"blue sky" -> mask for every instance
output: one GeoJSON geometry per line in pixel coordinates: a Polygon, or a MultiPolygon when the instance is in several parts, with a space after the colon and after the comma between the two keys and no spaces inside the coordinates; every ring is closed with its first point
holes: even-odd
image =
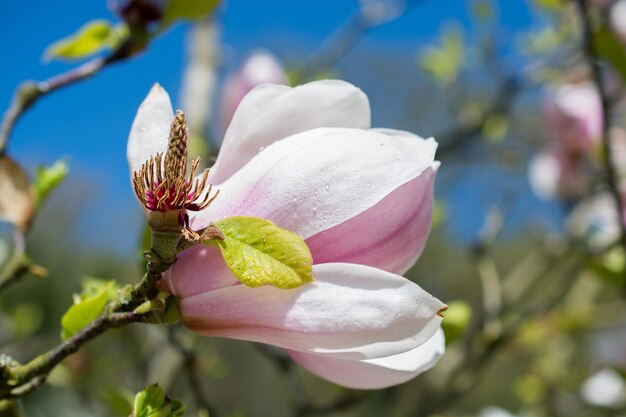
{"type": "MultiPolygon", "coordinates": [[[[183,42],[187,25],[179,24],[152,44],[149,51],[135,58],[106,69],[94,78],[56,92],[44,98],[21,119],[12,136],[8,151],[31,170],[37,165],[63,158],[69,159],[72,175],[89,183],[90,192],[85,193],[86,219],[100,218],[108,231],[135,228],[141,216],[139,210],[133,208],[134,198],[127,182],[128,175],[125,157],[126,137],[137,107],[153,83],[157,81],[170,91],[173,99],[177,103],[184,57],[183,42]]],[[[295,59],[308,55],[358,8],[357,2],[352,0],[292,1],[284,0],[253,1],[231,0],[221,10],[222,40],[226,47],[225,68],[233,67],[249,51],[258,47],[282,51],[284,58],[295,59]]],[[[6,2],[0,15],[0,53],[3,58],[0,86],[0,107],[7,108],[15,87],[24,79],[41,80],[69,69],[76,64],[58,62],[42,63],[42,53],[49,44],[68,35],[91,19],[116,19],[104,1],[88,1],[68,0],[60,2],[38,0],[29,2],[6,2]]],[[[342,64],[350,66],[351,58],[365,51],[379,49],[414,56],[419,48],[435,40],[443,22],[457,21],[469,32],[475,31],[469,17],[471,1],[459,0],[417,0],[418,4],[399,19],[366,35],[355,50],[345,57],[342,64]]],[[[495,2],[503,32],[510,35],[517,31],[537,24],[525,0],[500,0],[495,2]]],[[[374,112],[379,104],[373,101],[374,112]]]]}

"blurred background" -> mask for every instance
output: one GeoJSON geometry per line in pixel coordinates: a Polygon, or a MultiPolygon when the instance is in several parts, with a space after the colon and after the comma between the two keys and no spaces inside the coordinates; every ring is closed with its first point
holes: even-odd
{"type": "Polygon", "coordinates": [[[128,283],[141,276],[145,221],[129,185],[125,142],[137,108],[155,81],[163,85],[191,122],[191,152],[213,161],[232,113],[243,94],[262,82],[297,84],[320,78],[340,78],[359,86],[370,99],[374,126],[406,130],[437,139],[442,166],[437,179],[434,224],[426,251],[407,276],[450,305],[445,322],[447,354],[433,370],[402,386],[374,392],[345,390],[310,375],[274,351],[251,343],[195,337],[182,327],[136,326],[107,333],[68,359],[52,373],[48,384],[20,402],[25,416],[128,416],[134,393],[154,381],[188,405],[187,416],[481,416],[626,416],[626,239],[620,207],[626,163],[626,122],[623,96],[626,77],[626,0],[355,0],[306,2],[198,1],[207,6],[177,15],[166,22],[161,11],[169,2],[122,0],[6,3],[0,16],[0,53],[3,58],[0,104],[4,109],[28,96],[14,91],[25,80],[46,80],[88,63],[115,56],[92,76],[40,96],[15,124],[5,150],[35,184],[37,204],[27,218],[0,212],[0,262],[3,278],[21,255],[28,255],[27,273],[0,293],[0,350],[24,361],[59,343],[60,319],[87,277],[128,283]]]}

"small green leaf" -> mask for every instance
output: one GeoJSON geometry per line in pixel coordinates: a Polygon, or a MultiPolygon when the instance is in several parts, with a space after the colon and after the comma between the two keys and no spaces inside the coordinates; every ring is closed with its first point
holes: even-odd
{"type": "Polygon", "coordinates": [[[482,133],[486,140],[493,143],[498,143],[504,140],[508,132],[508,122],[507,118],[501,115],[497,114],[492,114],[487,117],[482,127],[482,133]]]}
{"type": "Polygon", "coordinates": [[[163,17],[161,23],[161,27],[166,27],[179,20],[195,20],[206,16],[213,12],[220,3],[220,0],[167,0],[166,3],[163,17]]]}
{"type": "Polygon", "coordinates": [[[87,279],[83,285],[83,291],[79,294],[74,294],[74,303],[63,316],[61,320],[62,330],[62,339],[65,340],[69,338],[86,326],[100,314],[108,303],[116,296],[117,288],[114,281],[107,282],[94,279],[87,279]]]}
{"type": "Polygon", "coordinates": [[[48,196],[58,185],[65,180],[69,171],[66,161],[61,160],[54,163],[52,166],[48,167],[42,166],[38,168],[35,175],[34,188],[36,204],[37,208],[39,208],[48,196]]]}
{"type": "Polygon", "coordinates": [[[592,258],[587,261],[587,266],[589,270],[593,272],[596,277],[610,285],[619,286],[623,286],[625,282],[624,276],[624,272],[626,269],[626,257],[622,248],[615,248],[598,258],[592,258]]]}
{"type": "Polygon", "coordinates": [[[456,26],[451,26],[446,28],[442,34],[441,46],[432,46],[421,52],[418,58],[418,63],[433,79],[437,83],[444,87],[456,81],[464,60],[462,32],[456,26]]]}
{"type": "Polygon", "coordinates": [[[165,391],[155,384],[147,387],[135,396],[133,411],[132,416],[135,417],[182,417],[184,413],[184,406],[180,400],[176,399],[171,399],[165,395],[165,391]]]}
{"type": "Polygon", "coordinates": [[[626,48],[622,42],[617,38],[611,30],[605,27],[602,27],[593,34],[593,47],[598,54],[610,63],[613,67],[621,76],[622,80],[626,80],[626,48]]]}
{"type": "Polygon", "coordinates": [[[219,247],[229,268],[242,283],[251,287],[270,285],[286,289],[298,287],[312,281],[312,255],[301,237],[277,226],[268,220],[250,217],[239,216],[220,220],[214,224],[224,233],[224,240],[211,241],[219,247]]]}
{"type": "Polygon", "coordinates": [[[495,12],[494,14],[493,6],[489,0],[476,0],[472,3],[471,11],[472,9],[473,14],[476,18],[478,20],[482,23],[493,19],[495,12]]]}
{"type": "Polygon", "coordinates": [[[440,200],[436,200],[433,207],[432,222],[432,227],[437,227],[445,221],[447,214],[445,203],[440,200]]]}
{"type": "Polygon", "coordinates": [[[106,49],[112,49],[118,46],[128,35],[128,28],[123,24],[113,26],[111,23],[105,20],[93,20],[82,26],[78,31],[71,35],[54,43],[47,48],[44,55],[47,59],[64,59],[73,60],[85,58],[106,49]]]}

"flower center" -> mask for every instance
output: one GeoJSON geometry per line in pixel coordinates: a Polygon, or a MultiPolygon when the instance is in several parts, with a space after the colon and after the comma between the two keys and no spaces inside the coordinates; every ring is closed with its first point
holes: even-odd
{"type": "Polygon", "coordinates": [[[208,184],[209,169],[205,169],[198,179],[194,177],[200,163],[200,158],[196,158],[192,163],[190,171],[186,176],[187,166],[187,147],[188,131],[184,113],[178,109],[171,125],[168,150],[165,154],[159,153],[151,158],[143,164],[141,170],[133,172],[133,184],[135,192],[144,207],[151,211],[168,212],[166,211],[180,210],[184,220],[186,216],[186,210],[197,211],[204,209],[212,203],[219,193],[217,190],[211,197],[212,185],[208,184]]]}

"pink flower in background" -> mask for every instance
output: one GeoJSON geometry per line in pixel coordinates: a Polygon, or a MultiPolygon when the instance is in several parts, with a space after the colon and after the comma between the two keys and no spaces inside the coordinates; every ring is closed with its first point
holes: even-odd
{"type": "Polygon", "coordinates": [[[532,188],[536,195],[545,199],[559,198],[570,201],[580,198],[585,192],[589,182],[588,174],[590,162],[602,137],[602,115],[600,98],[594,86],[587,81],[576,84],[569,84],[561,86],[551,91],[544,104],[544,116],[552,140],[548,148],[533,158],[529,166],[529,180],[532,188]]]}
{"type": "Polygon", "coordinates": [[[222,93],[220,102],[222,125],[224,130],[228,127],[235,111],[244,96],[254,88],[263,84],[288,84],[287,76],[281,65],[274,55],[264,50],[258,50],[250,55],[236,72],[228,77],[225,82],[222,93]]]}
{"type": "Polygon", "coordinates": [[[601,141],[602,129],[602,110],[600,97],[594,85],[590,82],[581,82],[576,84],[567,84],[555,88],[547,98],[543,108],[548,128],[556,146],[564,151],[579,152],[588,152],[601,141]]]}
{"type": "MultiPolygon", "coordinates": [[[[438,164],[434,159],[437,142],[402,131],[370,128],[370,107],[366,96],[357,88],[343,81],[324,80],[297,87],[266,85],[255,88],[243,99],[235,113],[209,179],[221,193],[209,207],[199,212],[190,212],[190,225],[197,230],[227,216],[244,215],[265,218],[303,237],[312,254],[314,282],[288,291],[270,286],[252,288],[241,285],[227,267],[218,248],[201,244],[182,252],[164,278],[162,287],[181,298],[182,321],[195,333],[268,343],[285,349],[295,361],[314,374],[346,387],[369,389],[386,387],[404,382],[433,366],[444,352],[444,340],[440,325],[444,304],[402,276],[422,253],[431,225],[434,180],[438,164]]],[[[129,137],[129,160],[131,171],[137,170],[152,154],[166,150],[168,131],[173,114],[167,93],[156,85],[139,109],[129,137]]]]}

